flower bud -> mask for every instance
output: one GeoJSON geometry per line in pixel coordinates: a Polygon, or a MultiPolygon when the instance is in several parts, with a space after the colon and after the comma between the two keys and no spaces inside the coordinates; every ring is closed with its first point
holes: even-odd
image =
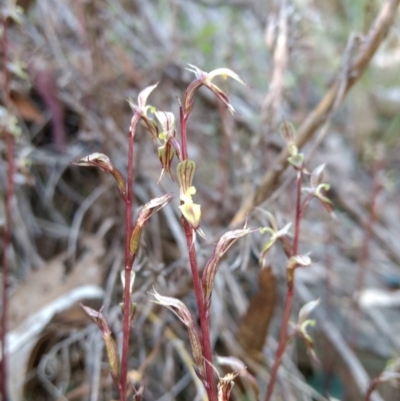
{"type": "Polygon", "coordinates": [[[186,194],[192,185],[193,180],[196,166],[195,162],[191,160],[188,159],[178,163],[177,168],[177,176],[181,191],[181,194],[186,194]]]}
{"type": "Polygon", "coordinates": [[[171,144],[169,140],[162,146],[158,148],[158,154],[162,167],[161,176],[160,174],[159,182],[165,172],[173,179],[170,170],[172,161],[175,155],[175,150],[171,144]]]}

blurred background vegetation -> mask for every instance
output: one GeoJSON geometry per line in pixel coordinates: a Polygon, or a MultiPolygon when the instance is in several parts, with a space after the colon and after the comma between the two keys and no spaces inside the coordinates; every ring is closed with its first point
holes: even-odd
{"type": "MultiPolygon", "coordinates": [[[[285,144],[278,133],[282,120],[300,126],[336,79],[341,82],[385,1],[374,0],[226,0],[20,0],[20,22],[9,22],[7,65],[11,73],[12,114],[17,116],[21,132],[16,138],[16,166],[10,287],[10,331],[15,341],[10,359],[11,400],[109,400],[115,398],[102,347],[101,336],[76,305],[77,300],[104,306],[118,341],[122,340],[119,310],[121,286],[117,277],[122,266],[124,233],[123,206],[111,178],[92,169],[80,169],[70,163],[92,152],[106,153],[119,170],[126,172],[127,138],[132,113],[127,101],[148,85],[160,83],[148,101],[161,110],[172,110],[178,117],[178,100],[195,76],[185,69],[190,63],[207,72],[224,66],[238,73],[248,86],[231,81],[217,82],[227,92],[237,113],[233,117],[205,90],[200,91],[188,124],[189,152],[197,164],[197,199],[203,206],[202,227],[212,242],[225,231],[234,216],[268,170],[277,168],[275,161],[285,144]],[[86,290],[71,302],[65,295],[78,288],[86,290]],[[43,318],[46,306],[52,312],[43,318]]],[[[339,97],[327,120],[303,149],[310,171],[321,163],[327,163],[325,181],[333,185],[329,195],[335,204],[337,221],[332,221],[318,205],[313,205],[302,223],[302,252],[312,252],[313,266],[299,273],[295,309],[317,297],[322,298],[312,333],[321,365],[310,360],[301,342],[290,345],[276,389],[275,400],[327,400],[329,396],[355,401],[364,399],[367,384],[391,362],[390,369],[399,371],[400,333],[400,249],[398,242],[400,227],[400,19],[398,15],[365,72],[344,99],[339,97]],[[364,293],[365,304],[357,302],[364,293]]],[[[177,202],[152,221],[143,239],[141,255],[136,266],[135,299],[140,307],[134,326],[130,363],[132,378],[146,385],[145,400],[184,400],[205,399],[192,376],[190,359],[180,339],[187,341],[186,333],[168,312],[149,304],[146,292],[154,285],[166,295],[181,297],[190,307],[194,307],[183,234],[180,229],[177,202]]],[[[274,250],[268,260],[273,275],[264,286],[257,260],[265,238],[255,236],[237,246],[221,265],[213,299],[211,331],[216,354],[242,358],[264,393],[279,329],[285,290],[285,259],[281,249],[274,250]],[[260,333],[268,329],[267,338],[256,351],[240,337],[244,316],[263,321],[260,333]],[[264,292],[266,319],[251,310],[252,298],[264,292]]],[[[166,175],[157,186],[160,170],[156,150],[147,134],[139,129],[135,146],[135,208],[156,196],[177,191],[175,185],[166,175]]],[[[294,217],[293,171],[284,172],[280,185],[260,208],[273,212],[282,227],[294,217]]],[[[232,400],[256,400],[256,391],[243,379],[236,384],[232,400]]],[[[374,400],[399,401],[399,388],[390,383],[381,386],[374,400]]],[[[211,254],[212,244],[199,240],[200,267],[211,254]]],[[[249,216],[250,225],[267,225],[265,214],[254,210],[249,216]]],[[[5,193],[5,158],[1,159],[1,193],[5,193]]],[[[5,142],[0,141],[1,152],[5,156],[5,142]]],[[[255,329],[253,342],[260,342],[255,329]]]]}

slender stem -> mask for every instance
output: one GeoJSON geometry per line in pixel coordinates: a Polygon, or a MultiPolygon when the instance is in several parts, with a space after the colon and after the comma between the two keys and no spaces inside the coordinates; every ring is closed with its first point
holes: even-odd
{"type": "MultiPolygon", "coordinates": [[[[272,368],[271,375],[265,399],[265,401],[270,401],[277,376],[277,373],[285,351],[287,343],[287,330],[292,307],[294,294],[294,273],[287,273],[287,293],[285,303],[283,318],[275,360],[272,368]]],[[[296,188],[297,186],[296,201],[296,205],[295,228],[293,242],[292,256],[297,255],[298,251],[300,232],[300,225],[302,214],[301,192],[302,176],[302,169],[297,172],[296,188]]]]}
{"type": "Polygon", "coordinates": [[[128,367],[129,345],[130,334],[131,312],[131,298],[130,289],[131,273],[135,255],[130,255],[130,239],[132,231],[132,216],[133,194],[133,157],[134,141],[136,126],[140,118],[139,114],[135,113],[132,119],[129,134],[128,156],[127,193],[125,200],[125,220],[126,224],[125,241],[125,284],[123,296],[123,338],[120,375],[120,384],[119,389],[121,401],[127,401],[127,379],[128,367]]]}
{"type": "Polygon", "coordinates": [[[210,401],[217,401],[217,396],[214,381],[214,373],[212,367],[213,360],[212,359],[212,350],[210,338],[208,313],[205,307],[203,294],[199,272],[197,262],[197,258],[195,248],[193,244],[193,236],[192,229],[187,221],[182,217],[183,224],[189,252],[189,258],[195,293],[198,309],[200,323],[202,336],[202,341],[203,355],[205,362],[206,379],[208,384],[207,393],[210,401]]]}
{"type": "MultiPolygon", "coordinates": [[[[204,298],[197,262],[196,250],[193,243],[193,229],[184,217],[182,216],[182,222],[185,233],[189,255],[189,259],[194,288],[198,310],[200,323],[203,356],[205,360],[204,366],[205,368],[207,385],[206,390],[208,395],[209,401],[217,401],[217,394],[214,379],[214,373],[212,367],[213,360],[212,357],[212,351],[209,328],[208,312],[205,307],[204,298]]],[[[180,111],[181,137],[182,155],[182,160],[186,160],[188,157],[187,144],[187,137],[186,126],[188,115],[184,113],[181,106],[180,111]]]]}
{"type": "Polygon", "coordinates": [[[187,127],[186,129],[187,123],[188,115],[185,115],[181,105],[180,110],[180,116],[181,134],[181,138],[182,156],[182,160],[186,160],[188,158],[187,141],[187,127]]]}
{"type": "MultiPolygon", "coordinates": [[[[6,142],[7,176],[6,183],[5,206],[5,227],[3,239],[3,268],[2,303],[1,328],[1,350],[0,373],[0,394],[3,400],[7,400],[7,365],[6,344],[7,322],[8,300],[7,293],[9,270],[9,251],[11,240],[12,218],[12,203],[14,192],[14,174],[15,170],[14,151],[14,140],[13,136],[9,131],[6,124],[4,130],[4,134],[6,142]]],[[[4,79],[3,84],[4,100],[4,104],[8,112],[10,111],[10,80],[9,71],[7,67],[8,48],[7,27],[7,16],[2,20],[3,30],[2,40],[3,54],[3,63],[4,79]]]]}

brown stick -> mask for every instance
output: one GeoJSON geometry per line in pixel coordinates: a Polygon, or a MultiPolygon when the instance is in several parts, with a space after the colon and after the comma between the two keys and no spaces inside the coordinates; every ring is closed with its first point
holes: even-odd
{"type": "MultiPolygon", "coordinates": [[[[356,82],[361,77],[379,46],[388,33],[389,29],[393,23],[400,0],[389,0],[386,1],[359,50],[355,59],[349,70],[344,90],[344,96],[356,82]]],[[[274,168],[266,172],[259,186],[250,197],[246,199],[243,205],[236,214],[231,222],[231,226],[237,225],[244,221],[248,213],[255,207],[259,205],[267,199],[273,192],[277,186],[281,175],[287,166],[288,151],[285,147],[278,156],[274,168]]],[[[312,138],[315,133],[326,121],[331,111],[335,104],[339,90],[341,90],[341,80],[339,76],[329,88],[327,92],[320,102],[302,123],[297,132],[296,137],[296,146],[300,149],[312,138]]]]}

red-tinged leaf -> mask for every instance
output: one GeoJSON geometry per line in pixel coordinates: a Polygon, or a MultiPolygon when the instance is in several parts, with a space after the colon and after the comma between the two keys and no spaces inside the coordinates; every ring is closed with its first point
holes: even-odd
{"type": "Polygon", "coordinates": [[[96,152],[82,158],[73,164],[75,164],[79,166],[82,166],[97,167],[107,172],[111,172],[114,170],[114,166],[112,165],[111,161],[108,156],[102,153],[96,152]]]}
{"type": "Polygon", "coordinates": [[[228,250],[238,239],[247,235],[252,232],[258,231],[255,229],[241,229],[230,231],[221,236],[216,246],[212,255],[208,261],[205,267],[202,277],[202,282],[204,298],[208,308],[211,302],[211,297],[214,284],[215,277],[217,272],[218,265],[220,261],[223,256],[228,250]]]}
{"type": "Polygon", "coordinates": [[[164,296],[160,295],[153,287],[153,293],[149,293],[156,298],[152,302],[156,303],[165,307],[169,309],[184,323],[186,327],[192,326],[194,322],[193,318],[189,310],[184,303],[176,298],[164,296]]]}

